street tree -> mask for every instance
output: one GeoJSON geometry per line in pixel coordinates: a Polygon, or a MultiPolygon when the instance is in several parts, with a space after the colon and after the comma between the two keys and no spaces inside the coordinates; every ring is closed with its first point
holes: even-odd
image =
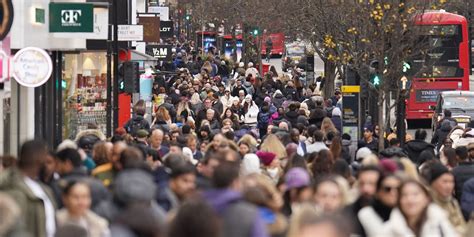
{"type": "MultiPolygon", "coordinates": [[[[428,47],[421,42],[419,34],[420,28],[414,24],[425,10],[440,9],[446,1],[439,1],[433,2],[409,0],[292,0],[283,0],[286,8],[291,7],[287,26],[293,25],[297,30],[298,36],[309,41],[314,47],[321,58],[325,62],[326,96],[333,92],[334,79],[338,70],[341,74],[343,67],[349,65],[360,75],[361,83],[369,83],[370,87],[377,93],[376,99],[378,107],[378,123],[380,131],[384,131],[387,125],[382,118],[387,117],[382,108],[391,108],[387,104],[390,94],[399,99],[400,93],[399,85],[403,74],[404,63],[415,57],[419,57],[427,53],[428,47]],[[370,81],[370,75],[376,73],[378,81],[370,81]]],[[[383,149],[383,138],[378,146],[383,149]]]]}

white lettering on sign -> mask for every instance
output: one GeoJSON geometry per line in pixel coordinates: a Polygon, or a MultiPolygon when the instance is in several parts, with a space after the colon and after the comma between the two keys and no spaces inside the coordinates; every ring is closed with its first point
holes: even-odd
{"type": "Polygon", "coordinates": [[[143,25],[119,25],[118,28],[118,40],[121,41],[143,41],[143,25]]]}
{"type": "Polygon", "coordinates": [[[173,28],[169,27],[162,27],[161,26],[160,31],[165,32],[171,32],[171,29],[173,28]]]}
{"type": "Polygon", "coordinates": [[[436,91],[421,91],[421,94],[424,95],[436,95],[439,93],[436,91]]]}
{"type": "Polygon", "coordinates": [[[78,23],[79,18],[82,14],[82,11],[80,10],[61,10],[61,20],[62,26],[81,26],[81,23],[78,23]]]}
{"type": "Polygon", "coordinates": [[[168,52],[167,53],[167,48],[153,48],[153,55],[156,57],[161,58],[165,58],[167,56],[168,52]]]}
{"type": "Polygon", "coordinates": [[[32,47],[29,47],[22,49],[16,53],[12,61],[13,65],[12,74],[13,76],[19,84],[28,87],[36,87],[40,86],[46,82],[50,77],[52,73],[52,62],[50,56],[43,49],[32,47]]]}

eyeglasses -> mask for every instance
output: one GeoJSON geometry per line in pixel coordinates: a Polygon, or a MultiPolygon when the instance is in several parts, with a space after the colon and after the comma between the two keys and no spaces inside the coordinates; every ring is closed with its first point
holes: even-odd
{"type": "Polygon", "coordinates": [[[382,191],[386,193],[388,193],[392,191],[397,191],[399,187],[384,186],[383,188],[382,186],[382,191]]]}

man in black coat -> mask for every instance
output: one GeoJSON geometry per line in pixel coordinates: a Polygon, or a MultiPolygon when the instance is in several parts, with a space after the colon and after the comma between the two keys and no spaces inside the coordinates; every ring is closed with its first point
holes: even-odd
{"type": "Polygon", "coordinates": [[[458,166],[451,171],[455,178],[455,196],[457,200],[461,200],[462,190],[464,183],[469,179],[474,177],[474,143],[470,143],[467,147],[456,147],[456,153],[457,157],[460,162],[459,162],[458,166]]]}
{"type": "Polygon", "coordinates": [[[445,139],[446,139],[452,128],[450,122],[451,121],[445,120],[441,123],[441,127],[437,129],[436,130],[431,140],[431,144],[435,145],[437,150],[439,151],[439,150],[445,139]]]}
{"type": "Polygon", "coordinates": [[[415,133],[415,139],[411,141],[407,142],[404,148],[409,157],[415,164],[420,165],[419,157],[422,152],[426,150],[427,151],[432,152],[434,157],[434,149],[435,149],[434,145],[430,144],[425,141],[427,135],[426,131],[422,129],[418,129],[415,133]]]}

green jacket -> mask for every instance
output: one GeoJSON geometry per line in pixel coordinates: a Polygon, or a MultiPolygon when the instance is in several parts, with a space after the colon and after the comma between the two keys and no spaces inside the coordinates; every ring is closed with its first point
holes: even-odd
{"type": "MultiPolygon", "coordinates": [[[[46,237],[46,219],[43,201],[37,197],[36,197],[23,180],[23,176],[19,170],[15,169],[10,169],[0,173],[0,190],[8,194],[16,201],[22,212],[21,217],[20,228],[32,236],[39,237],[46,237]]],[[[43,189],[50,199],[54,206],[55,204],[53,194],[47,186],[40,184],[43,189]]]]}

